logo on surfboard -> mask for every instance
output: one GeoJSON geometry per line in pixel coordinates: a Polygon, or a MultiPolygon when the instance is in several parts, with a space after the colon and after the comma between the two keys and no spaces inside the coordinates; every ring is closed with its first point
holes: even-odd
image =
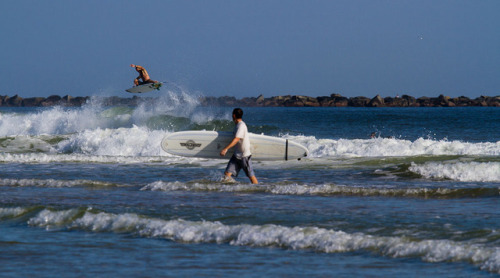
{"type": "Polygon", "coordinates": [[[197,147],[201,147],[202,144],[200,143],[196,143],[196,142],[192,140],[189,140],[184,143],[180,143],[181,146],[185,147],[189,150],[192,150],[197,147]]]}
{"type": "Polygon", "coordinates": [[[152,88],[157,89],[155,90],[160,90],[160,89],[162,85],[162,83],[160,82],[156,83],[155,82],[152,86],[152,88]]]}

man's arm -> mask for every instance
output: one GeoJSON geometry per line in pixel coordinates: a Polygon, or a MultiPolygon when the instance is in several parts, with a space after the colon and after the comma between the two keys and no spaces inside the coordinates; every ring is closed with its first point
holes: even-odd
{"type": "Polygon", "coordinates": [[[233,138],[233,139],[230,144],[225,147],[225,148],[221,150],[220,154],[221,156],[225,156],[228,150],[235,146],[238,142],[239,142],[240,138],[237,137],[233,138]]]}

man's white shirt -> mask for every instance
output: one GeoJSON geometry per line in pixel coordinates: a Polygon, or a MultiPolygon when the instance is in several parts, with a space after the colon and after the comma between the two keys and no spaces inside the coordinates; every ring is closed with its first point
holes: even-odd
{"type": "Polygon", "coordinates": [[[239,122],[235,127],[234,132],[234,136],[240,139],[236,146],[235,153],[236,157],[238,158],[247,157],[251,155],[250,146],[250,142],[248,130],[246,125],[243,121],[239,121],[239,122]]]}

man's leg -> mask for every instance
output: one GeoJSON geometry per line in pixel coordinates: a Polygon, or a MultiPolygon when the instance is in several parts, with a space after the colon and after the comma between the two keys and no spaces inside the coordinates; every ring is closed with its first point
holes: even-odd
{"type": "Polygon", "coordinates": [[[234,181],[234,178],[233,180],[232,175],[237,176],[239,171],[240,171],[241,167],[238,163],[238,162],[235,156],[233,155],[227,165],[224,175],[225,175],[224,178],[226,181],[234,181]]]}
{"type": "Polygon", "coordinates": [[[249,178],[252,184],[258,184],[258,181],[253,170],[252,162],[251,160],[251,156],[247,157],[249,158],[243,158],[242,161],[242,167],[249,178]]]}
{"type": "Polygon", "coordinates": [[[223,182],[230,182],[228,183],[237,182],[232,178],[232,174],[227,172],[226,171],[223,179],[223,182]]]}
{"type": "Polygon", "coordinates": [[[249,177],[249,178],[252,184],[258,184],[258,181],[256,177],[254,176],[253,176],[249,177]]]}

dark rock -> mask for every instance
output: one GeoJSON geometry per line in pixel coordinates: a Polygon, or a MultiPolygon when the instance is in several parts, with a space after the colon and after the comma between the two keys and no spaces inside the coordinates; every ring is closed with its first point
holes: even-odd
{"type": "Polygon", "coordinates": [[[466,106],[462,104],[466,101],[463,101],[463,97],[464,98],[462,95],[461,97],[453,98],[449,100],[455,104],[455,106],[466,106]]]}
{"type": "Polygon", "coordinates": [[[433,106],[433,104],[431,98],[425,97],[421,97],[417,99],[418,106],[423,107],[429,107],[433,106]]]}
{"type": "Polygon", "coordinates": [[[42,97],[34,97],[32,98],[27,98],[23,99],[22,104],[22,106],[27,107],[34,107],[41,106],[41,102],[46,99],[42,97]]]}
{"type": "Polygon", "coordinates": [[[407,102],[403,99],[398,97],[394,98],[390,97],[386,97],[385,99],[384,97],[384,103],[386,107],[406,107],[408,106],[407,102]]]}
{"type": "Polygon", "coordinates": [[[489,106],[498,107],[500,107],[500,96],[496,96],[498,97],[491,97],[489,103],[488,101],[489,106]]]}
{"type": "Polygon", "coordinates": [[[73,106],[78,107],[83,105],[86,104],[89,98],[90,97],[74,97],[76,98],[72,98],[70,102],[72,107],[73,106]]]}
{"type": "Polygon", "coordinates": [[[260,105],[261,104],[263,103],[265,99],[263,95],[261,95],[263,94],[259,95],[255,101],[255,103],[260,105]]]}
{"type": "Polygon", "coordinates": [[[434,106],[447,107],[452,107],[457,106],[450,100],[452,99],[448,96],[445,96],[441,94],[437,99],[435,102],[434,106]]]}
{"type": "Polygon", "coordinates": [[[327,107],[331,105],[332,101],[332,98],[327,96],[321,96],[316,98],[319,105],[319,106],[323,107],[327,107]]]}
{"type": "Polygon", "coordinates": [[[10,98],[9,97],[5,95],[6,96],[0,96],[0,106],[4,106],[5,103],[6,105],[6,99],[10,98]]]}
{"type": "Polygon", "coordinates": [[[258,103],[257,104],[257,99],[254,97],[247,98],[240,99],[238,106],[247,107],[249,107],[262,106],[262,102],[258,103]]]}
{"type": "Polygon", "coordinates": [[[66,103],[70,103],[72,98],[74,98],[69,95],[67,95],[61,98],[62,102],[66,103]]]}
{"type": "Polygon", "coordinates": [[[284,101],[284,106],[289,107],[320,107],[319,103],[317,99],[313,97],[295,95],[290,98],[284,101]]]}
{"type": "Polygon", "coordinates": [[[500,105],[500,96],[495,97],[481,96],[480,99],[481,100],[480,102],[482,106],[488,106],[499,107],[500,105]]]}
{"type": "Polygon", "coordinates": [[[219,100],[220,100],[222,105],[225,106],[236,106],[234,105],[238,102],[237,101],[235,97],[226,96],[222,96],[224,97],[220,97],[219,100]]]}
{"type": "MultiPolygon", "coordinates": [[[[383,98],[379,95],[371,99],[362,96],[350,98],[344,97],[339,94],[332,94],[329,96],[312,97],[299,95],[291,95],[277,96],[266,98],[262,95],[255,97],[249,97],[238,99],[232,96],[214,97],[204,97],[198,98],[201,106],[254,107],[345,107],[349,106],[354,107],[428,107],[481,106],[500,107],[500,96],[493,97],[483,96],[473,99],[462,96],[457,98],[452,98],[442,95],[436,98],[421,97],[417,99],[408,95],[404,95],[400,98],[387,97],[383,98]]],[[[69,95],[62,97],[54,95],[47,98],[35,97],[23,99],[17,95],[12,97],[6,96],[0,96],[0,106],[11,106],[15,107],[24,106],[48,106],[57,105],[74,106],[78,107],[84,105],[89,101],[90,97],[73,97],[69,95]]],[[[105,106],[114,106],[119,105],[136,106],[142,103],[154,103],[158,98],[150,97],[139,97],[135,95],[131,98],[123,98],[115,96],[111,97],[93,97],[92,99],[105,106]]]]}
{"type": "Polygon", "coordinates": [[[7,105],[13,107],[18,107],[22,105],[23,98],[19,97],[16,93],[16,95],[7,99],[6,100],[7,105]]]}
{"type": "Polygon", "coordinates": [[[416,106],[416,99],[413,97],[406,95],[401,96],[403,97],[395,97],[397,98],[388,97],[384,98],[384,100],[386,107],[411,107],[416,106]]]}
{"type": "Polygon", "coordinates": [[[367,106],[370,107],[384,107],[385,105],[384,99],[379,95],[377,95],[377,96],[370,100],[367,106]]]}
{"type": "Polygon", "coordinates": [[[291,99],[291,96],[289,95],[285,95],[287,96],[277,96],[269,98],[264,99],[263,106],[268,106],[273,107],[284,106],[284,103],[290,99],[291,99]]]}
{"type": "Polygon", "coordinates": [[[366,97],[358,96],[360,97],[354,97],[349,99],[348,106],[359,107],[366,107],[367,105],[370,101],[370,99],[366,97]]]}
{"type": "Polygon", "coordinates": [[[50,96],[41,102],[41,106],[45,106],[43,107],[58,105],[60,104],[62,98],[60,96],[56,95],[52,95],[50,96]]]}
{"type": "Polygon", "coordinates": [[[305,104],[301,101],[299,96],[294,95],[289,98],[286,99],[283,103],[284,106],[287,107],[303,107],[304,105],[305,104]]]}
{"type": "Polygon", "coordinates": [[[314,97],[305,96],[301,96],[300,99],[304,104],[305,107],[319,107],[320,105],[318,99],[314,97]]]}
{"type": "Polygon", "coordinates": [[[417,105],[417,103],[416,98],[408,95],[404,95],[400,98],[405,102],[403,102],[404,104],[403,105],[407,107],[412,107],[417,105]]]}
{"type": "Polygon", "coordinates": [[[385,97],[384,100],[385,105],[389,107],[395,107],[397,102],[400,102],[401,99],[399,98],[385,97]]]}
{"type": "Polygon", "coordinates": [[[332,100],[331,104],[328,106],[335,107],[347,107],[349,104],[349,99],[346,97],[344,97],[339,94],[332,94],[331,96],[332,100]]]}
{"type": "Polygon", "coordinates": [[[82,106],[80,105],[75,105],[75,101],[74,103],[73,100],[74,98],[71,96],[67,95],[63,97],[62,96],[61,103],[62,103],[66,106],[82,106]]]}
{"type": "Polygon", "coordinates": [[[484,96],[481,96],[475,99],[475,100],[478,106],[488,106],[487,99],[488,101],[488,97],[484,96]]]}

